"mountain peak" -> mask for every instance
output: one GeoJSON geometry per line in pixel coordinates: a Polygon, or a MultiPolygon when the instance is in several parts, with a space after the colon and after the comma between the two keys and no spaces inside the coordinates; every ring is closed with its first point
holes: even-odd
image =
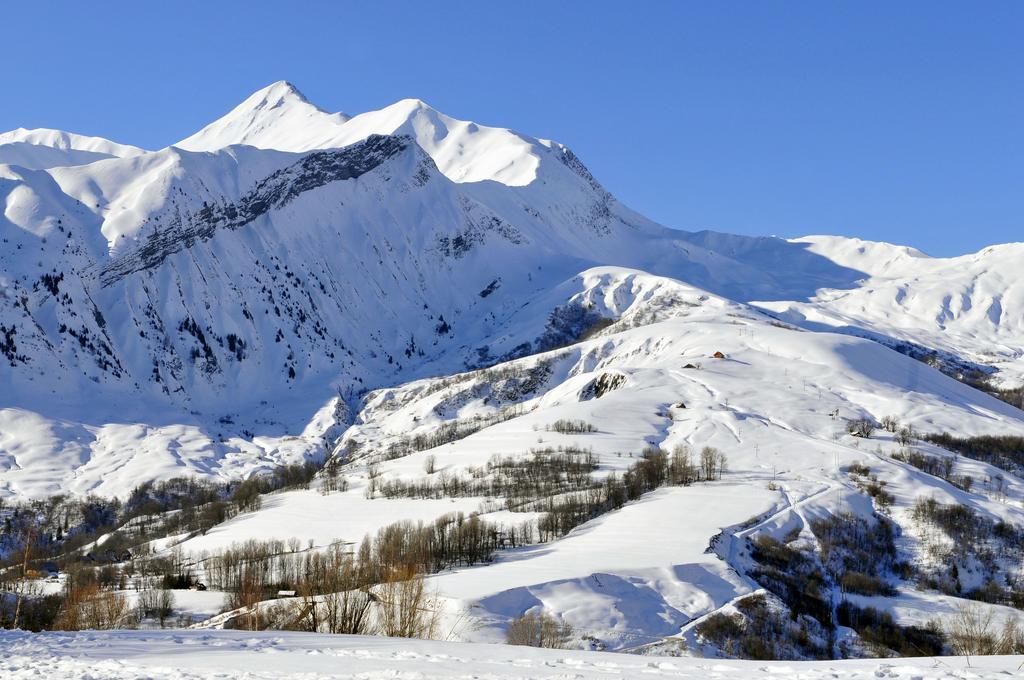
{"type": "Polygon", "coordinates": [[[280,80],[254,93],[223,117],[175,145],[188,151],[210,151],[239,144],[290,152],[303,152],[315,149],[339,148],[364,140],[370,135],[409,135],[430,155],[441,172],[455,182],[495,181],[511,186],[524,186],[534,181],[550,144],[503,128],[491,127],[447,116],[419,98],[403,99],[378,110],[365,112],[352,117],[339,113],[331,114],[315,106],[288,81],[280,80]]]}
{"type": "Polygon", "coordinates": [[[291,83],[285,80],[279,80],[255,92],[236,108],[258,108],[262,106],[276,107],[291,102],[310,103],[303,93],[291,83]]]}
{"type": "Polygon", "coordinates": [[[192,151],[211,151],[231,145],[241,144],[288,151],[296,149],[303,144],[298,138],[311,130],[326,133],[339,127],[350,118],[342,113],[328,113],[313,104],[289,81],[279,80],[255,92],[225,115],[191,136],[174,145],[192,151]]]}

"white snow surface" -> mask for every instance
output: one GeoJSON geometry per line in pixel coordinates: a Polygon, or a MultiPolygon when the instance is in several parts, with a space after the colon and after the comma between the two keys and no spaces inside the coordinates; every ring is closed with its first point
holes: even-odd
{"type": "Polygon", "coordinates": [[[0,134],[0,164],[16,165],[35,170],[63,166],[82,165],[109,158],[122,158],[140,155],[147,152],[137,147],[121,144],[99,137],[92,137],[51,129],[18,129],[0,134]]]}
{"type": "Polygon", "coordinates": [[[16,631],[0,631],[0,673],[12,680],[45,677],[110,680],[144,677],[159,680],[223,678],[313,678],[445,680],[476,678],[481,680],[658,678],[742,680],[765,677],[786,680],[854,680],[884,678],[895,680],[982,680],[1015,677],[1024,657],[985,657],[968,659],[951,657],[937,658],[800,662],[764,662],[619,655],[598,652],[549,650],[510,646],[351,636],[283,633],[248,633],[237,631],[134,631],[30,634],[16,631]]]}
{"type": "Polygon", "coordinates": [[[853,289],[823,289],[806,301],[779,301],[759,303],[789,321],[810,328],[824,328],[920,344],[1000,369],[999,378],[1008,386],[1018,387],[1024,379],[1024,317],[1016,312],[1024,303],[1024,281],[1021,276],[1021,264],[1024,260],[1024,243],[1012,243],[988,247],[976,253],[952,258],[931,258],[911,248],[836,237],[809,237],[792,241],[807,245],[809,250],[843,266],[865,272],[863,284],[853,289]]]}

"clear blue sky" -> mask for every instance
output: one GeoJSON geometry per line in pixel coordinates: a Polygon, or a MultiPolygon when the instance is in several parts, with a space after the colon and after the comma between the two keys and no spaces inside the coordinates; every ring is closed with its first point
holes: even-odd
{"type": "Polygon", "coordinates": [[[999,242],[1024,239],[1024,2],[873,2],[869,1],[683,2],[222,2],[25,2],[3,6],[1,48],[5,64],[0,97],[0,128],[55,127],[154,148],[172,143],[226,112],[252,91],[280,78],[290,80],[322,108],[355,113],[416,96],[453,116],[559,140],[574,148],[601,181],[628,205],[668,226],[756,234],[835,233],[910,244],[936,255],[958,254],[999,242]]]}

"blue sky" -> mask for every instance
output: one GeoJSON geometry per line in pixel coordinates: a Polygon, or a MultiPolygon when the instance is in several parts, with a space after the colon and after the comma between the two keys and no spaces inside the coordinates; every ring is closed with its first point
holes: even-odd
{"type": "Polygon", "coordinates": [[[566,142],[623,202],[668,226],[752,234],[834,233],[914,245],[934,255],[955,255],[1024,236],[1024,2],[583,2],[478,2],[317,2],[17,3],[3,9],[4,84],[0,90],[0,128],[55,127],[157,149],[187,136],[271,81],[287,78],[322,108],[357,113],[407,97],[421,97],[446,114],[566,142]]]}

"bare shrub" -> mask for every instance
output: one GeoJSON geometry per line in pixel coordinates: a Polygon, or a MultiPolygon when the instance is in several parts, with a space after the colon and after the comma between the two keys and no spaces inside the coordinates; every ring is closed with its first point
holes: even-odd
{"type": "Polygon", "coordinates": [[[142,590],[139,594],[137,604],[139,618],[156,618],[163,628],[167,619],[171,615],[174,605],[174,597],[172,591],[166,588],[142,590]]]}
{"type": "Polygon", "coordinates": [[[958,608],[957,613],[947,621],[946,632],[949,644],[954,653],[961,656],[984,655],[1001,655],[1018,654],[1024,651],[1024,633],[1017,618],[1008,618],[1001,629],[995,624],[993,608],[972,603],[965,603],[958,608]]]}
{"type": "Polygon", "coordinates": [[[854,462],[848,466],[847,470],[848,474],[856,476],[866,476],[870,474],[870,468],[862,463],[858,462],[854,462]]]}
{"type": "Polygon", "coordinates": [[[506,643],[512,645],[539,647],[557,649],[566,649],[573,634],[572,626],[566,622],[561,622],[546,612],[536,613],[528,612],[510,622],[506,636],[506,643]]]}
{"type": "Polygon", "coordinates": [[[436,636],[440,618],[438,597],[426,590],[424,578],[412,568],[402,567],[394,571],[386,581],[375,589],[377,600],[377,629],[380,634],[391,637],[417,638],[430,639],[436,636]]]}
{"type": "Polygon", "coordinates": [[[54,625],[55,630],[72,631],[91,629],[96,630],[106,630],[133,627],[134,621],[125,595],[108,591],[102,591],[97,583],[87,583],[82,585],[72,584],[66,591],[63,603],[54,625]]]}

